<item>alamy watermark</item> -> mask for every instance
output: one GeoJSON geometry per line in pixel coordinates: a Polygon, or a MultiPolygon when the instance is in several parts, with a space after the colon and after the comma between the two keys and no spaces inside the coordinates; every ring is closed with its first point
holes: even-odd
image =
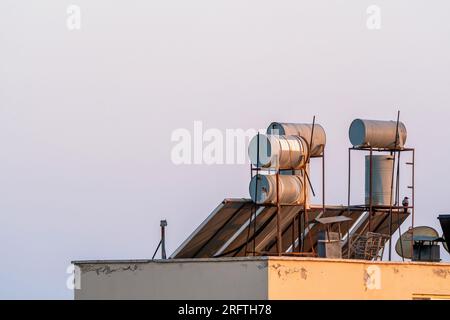
{"type": "Polygon", "coordinates": [[[67,289],[71,290],[78,289],[76,290],[81,289],[81,269],[77,266],[73,264],[72,264],[67,267],[66,272],[66,273],[70,275],[67,277],[66,284],[67,289]]]}
{"type": "Polygon", "coordinates": [[[369,5],[371,6],[367,7],[366,12],[367,16],[366,25],[369,30],[377,30],[381,29],[381,9],[379,6],[375,5],[369,5]]]}
{"type": "Polygon", "coordinates": [[[66,12],[67,15],[66,20],[66,25],[68,29],[68,30],[72,31],[81,29],[81,8],[77,5],[72,4],[67,7],[66,12]]]}
{"type": "Polygon", "coordinates": [[[247,148],[249,141],[259,132],[264,132],[264,130],[235,128],[222,130],[215,128],[211,128],[205,129],[202,121],[194,121],[192,130],[185,128],[179,128],[174,130],[171,135],[171,140],[173,144],[171,152],[171,159],[172,163],[177,165],[204,164],[210,165],[215,164],[248,164],[247,148]]]}

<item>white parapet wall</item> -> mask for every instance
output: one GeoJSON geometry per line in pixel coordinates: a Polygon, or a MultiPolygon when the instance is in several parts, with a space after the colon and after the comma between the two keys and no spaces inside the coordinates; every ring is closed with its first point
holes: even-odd
{"type": "Polygon", "coordinates": [[[190,259],[106,261],[79,261],[74,263],[79,271],[76,276],[76,281],[80,286],[75,292],[75,299],[223,299],[227,300],[274,299],[450,299],[450,263],[398,262],[376,262],[356,260],[284,257],[248,257],[246,258],[190,259]]]}
{"type": "Polygon", "coordinates": [[[239,299],[268,299],[267,259],[236,258],[232,259],[222,258],[224,259],[195,259],[159,260],[95,261],[73,262],[80,270],[76,281],[79,285],[79,289],[75,289],[75,299],[239,299]]]}

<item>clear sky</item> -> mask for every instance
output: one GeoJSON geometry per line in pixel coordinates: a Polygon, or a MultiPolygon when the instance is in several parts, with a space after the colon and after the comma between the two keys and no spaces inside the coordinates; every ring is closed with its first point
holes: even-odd
{"type": "MultiPolygon", "coordinates": [[[[202,121],[204,129],[265,128],[272,121],[309,122],[314,114],[327,131],[327,204],[346,204],[348,128],[353,118],[395,119],[398,108],[408,131],[407,145],[417,147],[416,186],[416,225],[431,225],[441,232],[436,215],[450,211],[448,189],[450,154],[450,60],[450,3],[446,0],[425,1],[411,0],[368,1],[362,0],[305,1],[243,0],[207,0],[49,1],[1,0],[0,10],[0,298],[72,298],[72,292],[66,288],[67,270],[71,260],[150,258],[159,240],[159,219],[168,219],[168,253],[172,252],[225,197],[248,197],[249,165],[174,165],[171,159],[172,132],[181,127],[193,132],[194,121],[202,121]],[[366,9],[371,5],[378,5],[381,16],[381,29],[368,29],[366,9]],[[81,29],[69,30],[67,9],[72,3],[81,9],[81,29]]],[[[355,159],[355,199],[363,196],[362,160],[355,159]]],[[[312,179],[316,182],[321,178],[317,170],[312,179]]],[[[448,262],[449,255],[442,250],[442,257],[448,262]]]]}

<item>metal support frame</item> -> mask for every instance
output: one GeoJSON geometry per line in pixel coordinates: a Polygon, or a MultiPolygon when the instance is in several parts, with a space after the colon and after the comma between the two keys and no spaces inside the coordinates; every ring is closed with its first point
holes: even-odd
{"type": "Polygon", "coordinates": [[[276,177],[276,185],[277,183],[276,189],[276,193],[277,217],[277,221],[276,219],[277,225],[277,252],[280,257],[282,253],[282,240],[281,221],[281,208],[279,200],[279,170],[277,170],[276,177]]]}
{"type": "Polygon", "coordinates": [[[363,205],[356,205],[357,207],[361,207],[367,209],[369,213],[368,230],[370,233],[372,230],[372,218],[375,211],[383,209],[384,210],[389,210],[389,261],[391,261],[392,243],[392,218],[393,210],[396,210],[398,216],[399,214],[399,209],[411,209],[411,229],[414,228],[415,200],[415,148],[390,148],[354,147],[350,147],[348,155],[348,190],[347,205],[349,209],[351,206],[351,172],[352,163],[351,159],[352,151],[357,151],[368,152],[370,157],[369,162],[369,201],[363,205]],[[373,205],[372,195],[373,196],[372,188],[373,176],[373,162],[372,160],[374,152],[379,153],[388,153],[394,156],[393,163],[393,176],[392,180],[390,205],[385,206],[373,205]],[[404,152],[410,152],[412,155],[412,162],[406,162],[406,165],[411,165],[411,172],[412,180],[411,185],[407,186],[411,191],[411,204],[406,207],[399,204],[400,192],[400,172],[400,155],[404,152]],[[393,200],[394,181],[395,179],[396,183],[395,190],[396,188],[395,201],[393,200]],[[394,179],[395,163],[397,163],[397,177],[394,179]]]}
{"type": "MultiPolygon", "coordinates": [[[[306,204],[307,196],[307,187],[310,187],[314,196],[315,194],[307,172],[307,167],[310,163],[311,157],[309,156],[305,163],[305,167],[302,171],[302,178],[304,197],[304,204],[302,210],[299,211],[296,219],[293,219],[292,242],[293,254],[295,249],[295,230],[294,226],[297,219],[297,223],[298,255],[310,255],[308,253],[303,252],[305,237],[302,238],[302,229],[305,233],[307,224],[309,228],[309,218],[308,209],[306,204]]],[[[275,172],[276,178],[276,204],[272,205],[268,204],[262,205],[267,207],[274,206],[276,207],[277,231],[277,255],[281,256],[284,254],[282,240],[281,219],[281,212],[282,206],[279,200],[279,178],[281,170],[277,168],[275,172]]],[[[322,201],[323,213],[325,213],[325,147],[321,155],[313,158],[322,158],[321,168],[322,166],[322,201]]],[[[256,173],[257,176],[262,170],[259,166],[259,132],[257,135],[257,165],[256,167],[250,164],[250,178],[252,179],[256,173]]],[[[251,214],[248,230],[247,241],[245,247],[245,254],[246,256],[251,252],[247,249],[250,236],[250,227],[252,223],[252,218],[254,215],[253,222],[253,232],[256,233],[256,215],[251,214]]],[[[315,115],[313,119],[311,136],[308,147],[311,148],[314,133],[315,123],[315,115]]],[[[315,250],[313,244],[311,233],[308,232],[311,245],[312,255],[315,256],[315,250]]],[[[255,198],[257,199],[257,193],[258,179],[255,184],[255,198]]],[[[255,255],[255,237],[253,237],[253,249],[252,254],[255,255]]],[[[298,206],[298,204],[289,205],[284,203],[283,206],[298,206]]],[[[272,170],[268,169],[266,170],[270,172],[272,170]]]]}

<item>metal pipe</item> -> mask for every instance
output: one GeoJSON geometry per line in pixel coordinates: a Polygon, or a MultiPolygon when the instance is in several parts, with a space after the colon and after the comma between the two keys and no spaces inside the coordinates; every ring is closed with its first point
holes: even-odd
{"type": "MultiPolygon", "coordinates": [[[[247,250],[250,233],[250,227],[252,218],[252,214],[250,214],[248,231],[247,236],[244,256],[247,256],[248,250],[247,250]]],[[[259,131],[257,134],[257,162],[256,164],[258,167],[259,163],[259,131]]],[[[249,180],[252,180],[253,176],[252,164],[250,164],[251,172],[251,179],[249,180]]],[[[255,194],[257,198],[257,183],[256,181],[255,188],[255,194]]]]}
{"type": "MultiPolygon", "coordinates": [[[[413,248],[414,240],[413,242],[414,224],[415,202],[415,149],[413,149],[412,152],[412,177],[412,200],[411,198],[412,204],[412,214],[411,233],[411,248],[413,248]]],[[[413,256],[413,252],[411,256],[412,258],[413,256]]]]}
{"type": "Polygon", "coordinates": [[[299,252],[303,252],[304,250],[305,244],[306,228],[307,222],[304,207],[303,210],[303,228],[301,242],[301,251],[299,252]]]}
{"type": "MultiPolygon", "coordinates": [[[[309,224],[308,217],[307,219],[307,214],[306,201],[303,206],[303,218],[304,224],[302,244],[302,251],[304,250],[305,238],[304,238],[306,230],[306,225],[309,224]]],[[[306,173],[306,171],[303,171],[303,181],[305,181],[306,173]]],[[[304,193],[304,197],[306,197],[306,191],[304,188],[303,193],[304,193]]]]}
{"type": "MultiPolygon", "coordinates": [[[[255,208],[254,214],[254,218],[253,222],[254,220],[253,227],[253,236],[256,232],[256,210],[255,208]]],[[[255,256],[256,246],[256,237],[253,237],[253,256],[255,256]]]]}
{"type": "Polygon", "coordinates": [[[167,222],[166,220],[162,220],[160,221],[161,233],[161,259],[166,259],[165,241],[165,227],[167,226],[167,222]]]}
{"type": "Polygon", "coordinates": [[[392,203],[393,193],[393,189],[395,166],[395,159],[396,159],[395,155],[396,153],[394,152],[392,175],[391,186],[390,195],[390,199],[389,218],[389,246],[388,257],[389,261],[391,261],[392,251],[392,203]]]}
{"type": "MultiPolygon", "coordinates": [[[[255,219],[253,231],[255,235],[256,221],[256,208],[254,205],[250,211],[250,216],[248,230],[247,239],[245,249],[245,254],[243,255],[247,256],[248,252],[247,248],[250,234],[251,224],[253,215],[253,211],[255,211],[254,219],[255,219]]],[[[260,146],[259,142],[260,140],[260,134],[258,131],[257,136],[257,159],[256,166],[259,166],[260,159],[259,158],[260,152],[259,148],[260,146]]],[[[255,198],[257,201],[258,197],[258,179],[256,179],[255,186],[255,198]]],[[[255,243],[253,243],[253,255],[255,255],[255,243]]]]}
{"type": "MultiPolygon", "coordinates": [[[[315,250],[314,249],[312,236],[310,230],[310,222],[309,218],[308,209],[305,202],[304,207],[304,213],[305,225],[304,227],[306,231],[306,224],[308,224],[308,236],[311,248],[313,254],[315,254],[315,250]]],[[[305,179],[306,175],[306,171],[304,171],[303,179],[305,179]]],[[[305,239],[303,239],[303,244],[305,241],[305,239]]],[[[305,197],[306,195],[306,189],[305,192],[305,197]]]]}
{"type": "MultiPolygon", "coordinates": [[[[301,252],[302,250],[302,244],[301,237],[302,229],[302,225],[301,216],[302,218],[301,210],[299,210],[298,215],[297,221],[298,227],[298,240],[299,238],[298,245],[298,252],[301,252]]],[[[294,247],[293,249],[295,249],[294,247]]]]}
{"type": "MultiPolygon", "coordinates": [[[[313,139],[314,135],[315,123],[315,116],[314,114],[313,118],[311,134],[310,141],[310,148],[312,148],[313,139]]],[[[306,196],[305,194],[305,202],[304,206],[305,210],[305,217],[309,224],[309,217],[307,209],[307,205],[306,196]]],[[[313,255],[315,252],[313,245],[312,239],[311,232],[308,232],[309,236],[310,244],[313,255]]],[[[309,182],[309,176],[308,178],[307,170],[305,170],[305,175],[309,182]]],[[[307,163],[311,162],[309,158],[307,163]]],[[[311,229],[307,230],[310,231],[310,230],[311,229]]],[[[313,194],[315,197],[314,193],[313,194]]]]}
{"type": "Polygon", "coordinates": [[[373,150],[371,146],[370,151],[370,157],[369,164],[370,162],[369,169],[369,219],[368,224],[369,232],[371,232],[371,228],[372,212],[372,197],[373,189],[372,191],[373,169],[373,150]]]}
{"type": "MultiPolygon", "coordinates": [[[[314,114],[313,119],[311,133],[309,147],[311,151],[312,148],[313,138],[314,134],[315,124],[315,116],[314,114]]],[[[311,155],[311,152],[310,150],[308,157],[312,156],[311,155]]],[[[307,162],[309,163],[309,157],[307,162]]]]}
{"type": "MultiPolygon", "coordinates": [[[[307,168],[305,167],[304,171],[306,175],[306,178],[308,182],[309,186],[311,189],[311,191],[314,197],[315,197],[315,192],[312,184],[308,174],[307,172],[307,168]]],[[[306,186],[305,182],[303,185],[306,187],[306,186]]],[[[305,197],[305,201],[307,200],[305,197]]]]}
{"type": "MultiPolygon", "coordinates": [[[[350,211],[351,191],[351,154],[352,148],[349,148],[348,153],[348,190],[347,203],[347,215],[350,216],[350,211]]],[[[347,233],[348,244],[347,247],[348,248],[347,255],[348,259],[350,259],[350,228],[348,228],[347,233]]]]}
{"type": "Polygon", "coordinates": [[[157,247],[153,255],[151,260],[154,260],[155,257],[157,252],[159,249],[161,245],[161,239],[160,242],[159,242],[157,247]]]}
{"type": "Polygon", "coordinates": [[[325,151],[324,149],[322,156],[322,202],[323,212],[324,214],[326,210],[325,205],[325,151]]]}
{"type": "MultiPolygon", "coordinates": [[[[395,171],[396,151],[392,152],[393,157],[392,170],[391,178],[390,195],[390,201],[389,222],[389,251],[388,253],[389,261],[391,261],[392,255],[392,203],[393,199],[394,177],[395,171]]],[[[399,126],[400,111],[398,111],[397,116],[396,128],[395,135],[394,149],[397,149],[398,142],[399,126]]]]}
{"type": "MultiPolygon", "coordinates": [[[[399,152],[398,157],[397,168],[396,187],[396,205],[400,206],[400,166],[401,152],[399,152]]],[[[397,211],[397,225],[399,233],[400,243],[400,250],[402,258],[402,261],[404,261],[403,241],[401,241],[401,237],[402,233],[401,232],[400,213],[401,212],[397,211]]],[[[405,213],[407,213],[407,209],[405,209],[405,213]]]]}
{"type": "Polygon", "coordinates": [[[277,247],[278,255],[281,256],[282,252],[282,241],[281,222],[281,209],[279,201],[279,170],[277,170],[276,177],[276,182],[277,186],[276,191],[277,197],[277,247]]]}

